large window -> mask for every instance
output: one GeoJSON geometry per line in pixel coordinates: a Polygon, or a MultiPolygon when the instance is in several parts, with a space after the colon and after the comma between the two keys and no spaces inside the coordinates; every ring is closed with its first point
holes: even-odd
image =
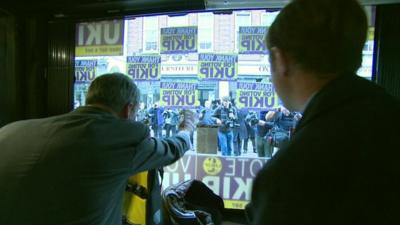
{"type": "MultiPolygon", "coordinates": [[[[84,105],[86,94],[91,81],[96,77],[108,72],[123,72],[132,78],[141,91],[142,112],[145,114],[156,102],[165,111],[178,111],[185,108],[201,113],[210,105],[214,105],[224,96],[228,96],[235,102],[237,111],[242,111],[245,117],[251,114],[259,118],[264,118],[266,111],[280,107],[280,102],[271,83],[271,74],[268,57],[268,52],[263,44],[268,28],[280,11],[252,10],[240,10],[232,13],[220,12],[208,12],[173,15],[144,16],[120,20],[81,23],[77,24],[77,30],[81,45],[76,47],[75,72],[76,80],[74,93],[75,107],[84,105]]],[[[243,208],[250,198],[251,186],[255,175],[269,158],[260,156],[256,147],[256,141],[262,141],[266,138],[257,132],[259,127],[233,124],[234,130],[238,127],[254,134],[238,147],[240,154],[234,154],[233,149],[230,156],[225,156],[217,149],[216,128],[210,128],[215,134],[207,136],[204,128],[199,128],[194,132],[193,141],[194,151],[190,151],[178,163],[165,168],[164,185],[174,184],[185,179],[194,178],[200,179],[224,199],[227,208],[243,208]]],[[[373,35],[374,23],[374,8],[367,7],[370,28],[368,38],[364,48],[362,66],[358,72],[360,76],[371,80],[374,39],[373,35]]],[[[163,129],[159,136],[168,136],[167,130],[163,129]]],[[[270,151],[275,152],[280,148],[276,146],[270,151]]],[[[159,135],[152,132],[155,137],[159,135]]]]}

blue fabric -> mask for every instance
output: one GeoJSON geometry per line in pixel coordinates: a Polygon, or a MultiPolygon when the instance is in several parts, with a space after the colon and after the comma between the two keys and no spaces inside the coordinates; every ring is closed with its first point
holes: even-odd
{"type": "Polygon", "coordinates": [[[218,137],[221,150],[223,156],[230,156],[232,152],[233,137],[233,133],[232,131],[224,132],[218,131],[218,137]]]}

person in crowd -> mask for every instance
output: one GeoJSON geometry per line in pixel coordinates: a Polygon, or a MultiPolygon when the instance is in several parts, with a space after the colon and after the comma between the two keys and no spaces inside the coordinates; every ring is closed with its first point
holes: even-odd
{"type": "Polygon", "coordinates": [[[233,101],[231,103],[234,108],[237,112],[237,118],[234,122],[233,133],[233,145],[234,155],[236,156],[240,156],[242,152],[242,146],[244,142],[244,140],[248,138],[247,128],[246,127],[245,118],[248,112],[249,111],[245,108],[239,109],[238,110],[233,101]]]}
{"type": "Polygon", "coordinates": [[[216,99],[212,101],[211,104],[211,108],[214,112],[220,105],[221,107],[221,100],[220,99],[216,99]]]}
{"type": "Polygon", "coordinates": [[[165,110],[161,107],[159,107],[159,103],[157,102],[153,104],[153,105],[149,110],[148,112],[151,119],[151,129],[152,127],[154,137],[161,138],[162,136],[162,130],[164,122],[164,118],[163,118],[162,114],[164,111],[165,110]]]}
{"type": "Polygon", "coordinates": [[[274,122],[272,121],[275,113],[274,110],[270,109],[272,110],[266,110],[260,111],[260,118],[264,118],[262,119],[254,120],[253,118],[252,123],[257,126],[256,139],[256,145],[258,157],[272,157],[273,149],[273,145],[267,140],[266,136],[274,126],[274,122]]]}
{"type": "Polygon", "coordinates": [[[235,109],[231,105],[230,99],[227,95],[221,98],[223,104],[217,108],[214,112],[213,116],[216,123],[219,127],[218,132],[218,142],[223,156],[229,156],[232,154],[233,136],[233,132],[234,122],[237,118],[237,113],[235,109]]]}
{"type": "Polygon", "coordinates": [[[338,224],[343,225],[376,225],[380,224],[391,225],[400,224],[400,219],[398,215],[400,198],[400,166],[399,162],[400,154],[398,140],[400,136],[400,101],[370,81],[355,75],[362,62],[362,52],[367,36],[367,20],[364,10],[356,0],[293,0],[281,11],[269,28],[266,38],[266,45],[269,51],[272,79],[276,92],[288,110],[302,113],[302,119],[298,122],[290,142],[276,153],[257,174],[253,184],[250,204],[247,208],[250,224],[263,225],[309,225],[313,224],[324,225],[338,224]]]}
{"type": "Polygon", "coordinates": [[[198,125],[201,126],[210,126],[215,125],[215,121],[213,120],[212,116],[214,112],[214,111],[211,107],[211,102],[210,100],[206,100],[205,103],[204,108],[201,109],[199,113],[199,121],[198,125]]]}
{"type": "Polygon", "coordinates": [[[248,136],[244,140],[243,152],[246,153],[247,153],[248,147],[248,140],[250,139],[252,146],[253,150],[253,154],[257,152],[256,147],[256,139],[255,141],[256,133],[256,125],[258,122],[258,116],[256,111],[249,111],[246,116],[245,119],[245,124],[248,136]]]}
{"type": "Polygon", "coordinates": [[[179,159],[190,147],[189,134],[194,128],[193,122],[189,117],[180,124],[180,132],[174,137],[163,139],[151,138],[149,128],[140,122],[134,122],[139,103],[139,90],[129,77],[123,74],[113,73],[97,77],[90,85],[86,100],[86,105],[68,113],[52,117],[14,122],[0,129],[0,189],[3,194],[0,203],[0,224],[15,225],[34,225],[74,224],[78,225],[121,224],[122,197],[129,177],[140,172],[169,165],[179,159]]]}
{"type": "MultiPolygon", "coordinates": [[[[139,108],[136,116],[136,121],[145,123],[146,125],[146,119],[148,119],[148,115],[144,102],[140,102],[139,104],[139,108]]],[[[148,122],[147,123],[148,125],[148,122]]]]}
{"type": "Polygon", "coordinates": [[[275,148],[279,149],[289,142],[291,136],[294,130],[296,124],[299,117],[297,117],[295,112],[291,112],[281,105],[280,107],[272,111],[272,127],[267,133],[265,137],[267,141],[268,149],[269,149],[269,153],[273,154],[275,148]]]}
{"type": "Polygon", "coordinates": [[[171,135],[175,135],[177,130],[177,125],[179,121],[179,114],[177,111],[172,109],[168,109],[162,113],[164,120],[164,128],[166,131],[166,137],[170,137],[171,133],[173,134],[171,135]]]}

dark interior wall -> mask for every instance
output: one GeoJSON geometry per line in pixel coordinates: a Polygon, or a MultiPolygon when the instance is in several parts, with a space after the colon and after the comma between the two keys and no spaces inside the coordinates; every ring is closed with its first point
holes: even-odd
{"type": "Polygon", "coordinates": [[[23,70],[21,75],[21,79],[23,88],[23,94],[24,118],[34,118],[46,116],[46,109],[45,111],[46,103],[45,99],[46,93],[46,79],[47,57],[47,19],[41,16],[32,16],[25,19],[21,22],[23,26],[21,33],[21,40],[20,47],[21,60],[23,60],[23,70]]]}
{"type": "Polygon", "coordinates": [[[11,121],[15,120],[19,118],[21,113],[21,109],[17,103],[20,91],[18,89],[18,77],[16,76],[17,70],[16,66],[17,58],[16,28],[16,22],[14,16],[3,11],[0,11],[0,127],[5,124],[11,121]]]}
{"type": "Polygon", "coordinates": [[[47,19],[41,15],[21,15],[16,13],[1,11],[0,22],[0,69],[1,73],[0,80],[0,127],[10,122],[23,119],[42,117],[46,115],[45,101],[46,91],[46,78],[45,73],[47,65],[47,19]]]}
{"type": "Polygon", "coordinates": [[[49,22],[48,27],[48,57],[47,90],[47,114],[48,116],[66,113],[72,109],[73,93],[74,71],[75,43],[75,23],[71,21],[58,21],[54,22],[49,22]]]}
{"type": "Polygon", "coordinates": [[[400,99],[400,28],[400,4],[395,4],[393,5],[383,5],[377,6],[376,15],[376,36],[377,40],[376,45],[377,49],[376,64],[375,63],[377,75],[376,82],[384,88],[390,93],[400,99]]]}

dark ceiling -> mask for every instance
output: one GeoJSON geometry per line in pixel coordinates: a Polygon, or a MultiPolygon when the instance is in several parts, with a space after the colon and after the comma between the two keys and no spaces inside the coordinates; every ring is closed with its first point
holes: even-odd
{"type": "Polygon", "coordinates": [[[204,0],[51,0],[53,1],[45,0],[35,0],[28,2],[20,0],[2,0],[0,3],[0,7],[12,13],[27,14],[47,14],[56,17],[62,17],[66,18],[71,17],[94,17],[92,16],[101,17],[106,17],[122,15],[129,15],[149,13],[172,12],[187,10],[205,10],[205,5],[204,0]]]}
{"type": "MultiPolygon", "coordinates": [[[[72,18],[76,17],[81,18],[88,17],[99,18],[153,13],[170,12],[175,12],[191,10],[215,10],[249,8],[281,8],[291,0],[34,0],[27,2],[24,0],[0,0],[0,9],[4,9],[13,13],[24,14],[42,14],[57,18],[72,18]]],[[[400,0],[360,0],[361,3],[365,5],[378,4],[399,3],[400,0]]]]}

